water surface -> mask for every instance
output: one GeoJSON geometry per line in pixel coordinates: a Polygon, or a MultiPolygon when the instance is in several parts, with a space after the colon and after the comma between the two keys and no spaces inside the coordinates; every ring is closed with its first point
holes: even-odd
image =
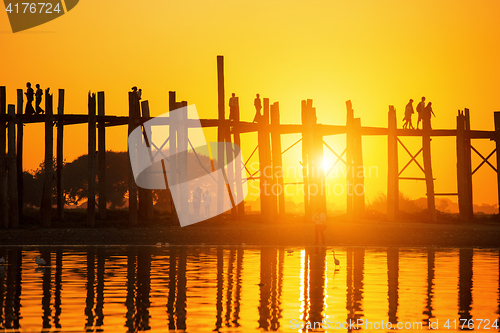
{"type": "Polygon", "coordinates": [[[334,248],[221,247],[168,246],[163,247],[0,247],[0,255],[6,258],[7,263],[0,266],[0,328],[15,331],[103,331],[107,332],[168,331],[208,332],[313,331],[325,332],[386,331],[389,324],[407,332],[427,330],[431,324],[443,331],[454,331],[469,327],[479,331],[498,331],[492,324],[499,319],[500,291],[499,272],[500,252],[495,249],[453,249],[342,247],[334,248]],[[47,262],[47,266],[39,269],[34,261],[35,256],[42,256],[47,262]],[[316,330],[300,329],[310,324],[316,330]],[[340,266],[334,264],[333,249],[340,266]],[[347,325],[363,321],[363,326],[347,325]]]}

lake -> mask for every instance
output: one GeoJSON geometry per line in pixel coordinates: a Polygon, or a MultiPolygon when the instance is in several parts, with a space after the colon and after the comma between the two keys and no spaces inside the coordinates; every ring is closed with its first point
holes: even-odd
{"type": "Polygon", "coordinates": [[[499,331],[500,284],[499,273],[500,251],[495,249],[330,247],[255,247],[249,246],[229,247],[194,246],[74,247],[0,247],[0,256],[5,258],[6,264],[0,265],[0,328],[7,332],[52,331],[62,332],[73,331],[133,332],[149,330],[156,332],[251,332],[270,331],[293,332],[350,332],[354,331],[383,332],[398,330],[413,332],[435,328],[439,331],[470,329],[478,331],[499,331]],[[47,265],[39,268],[33,259],[37,256],[44,258],[47,265]],[[333,251],[340,264],[335,266],[333,251]]]}

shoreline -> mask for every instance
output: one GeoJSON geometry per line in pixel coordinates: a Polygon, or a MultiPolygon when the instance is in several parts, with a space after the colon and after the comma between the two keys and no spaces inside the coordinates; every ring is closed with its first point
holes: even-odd
{"type": "MultiPolygon", "coordinates": [[[[171,245],[212,246],[236,246],[244,244],[250,246],[314,246],[314,224],[303,222],[301,218],[293,217],[279,220],[272,224],[265,224],[253,218],[237,220],[225,215],[222,220],[211,220],[185,227],[156,225],[131,227],[103,226],[91,228],[60,226],[55,228],[46,228],[36,227],[16,229],[3,229],[0,233],[0,246],[114,246],[155,245],[159,242],[171,245]]],[[[500,223],[439,223],[433,224],[422,222],[392,222],[367,220],[354,222],[350,222],[340,219],[328,219],[325,234],[325,246],[404,247],[465,247],[500,248],[500,223]]]]}

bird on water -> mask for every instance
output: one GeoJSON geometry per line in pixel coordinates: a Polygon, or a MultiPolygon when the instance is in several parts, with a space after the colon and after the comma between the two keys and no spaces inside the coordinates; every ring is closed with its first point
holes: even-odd
{"type": "Polygon", "coordinates": [[[46,261],[44,259],[37,256],[36,258],[35,256],[35,262],[38,266],[42,266],[46,265],[46,261]]]}
{"type": "Polygon", "coordinates": [[[333,249],[332,251],[334,259],[334,262],[336,266],[340,266],[340,262],[335,256],[335,252],[333,249]]]}

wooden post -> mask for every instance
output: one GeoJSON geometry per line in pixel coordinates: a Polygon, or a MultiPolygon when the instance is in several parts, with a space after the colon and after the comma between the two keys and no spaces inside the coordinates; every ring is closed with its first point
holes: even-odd
{"type": "Polygon", "coordinates": [[[179,125],[177,129],[177,138],[178,152],[187,152],[185,153],[180,153],[177,160],[178,166],[178,179],[181,202],[181,211],[177,213],[182,216],[184,221],[189,220],[189,202],[185,199],[189,197],[188,189],[187,184],[187,170],[188,162],[187,158],[188,144],[187,109],[187,101],[182,101],[178,107],[183,108],[181,113],[179,114],[180,118],[179,125]]]}
{"type": "MultiPolygon", "coordinates": [[[[143,213],[144,213],[144,218],[149,221],[153,218],[153,195],[152,190],[143,189],[144,193],[144,201],[145,199],[144,205],[145,205],[143,213]]],[[[142,101],[141,103],[142,117],[146,117],[149,118],[150,116],[149,104],[148,101],[142,101]]],[[[148,147],[150,146],[149,141],[151,138],[152,133],[151,131],[151,127],[146,128],[143,126],[145,133],[148,139],[147,143],[148,147]]]]}
{"type": "Polygon", "coordinates": [[[435,222],[436,220],[435,200],[434,189],[433,175],[432,171],[431,154],[431,148],[430,144],[431,140],[430,133],[431,135],[430,119],[423,118],[423,129],[422,142],[423,154],[425,177],[426,181],[427,195],[427,206],[428,210],[429,218],[431,222],[435,222]]]}
{"type": "Polygon", "coordinates": [[[465,127],[464,118],[463,114],[459,110],[456,118],[457,124],[456,148],[457,158],[457,183],[458,201],[460,217],[460,221],[466,221],[468,215],[466,211],[467,191],[466,192],[465,176],[464,178],[465,173],[464,160],[465,160],[464,153],[465,152],[464,145],[465,144],[464,137],[464,133],[465,127]]]}
{"type": "MultiPolygon", "coordinates": [[[[128,178],[129,186],[129,225],[133,226],[137,225],[138,220],[137,211],[138,206],[137,201],[137,186],[134,177],[131,164],[129,166],[129,174],[128,178]]],[[[136,126],[136,106],[138,102],[138,95],[134,92],[128,92],[129,104],[129,117],[128,132],[129,136],[136,126]]],[[[136,158],[136,151],[135,147],[129,147],[129,158],[136,158]]]]}
{"type": "Polygon", "coordinates": [[[87,227],[95,227],[95,194],[96,172],[96,97],[95,93],[91,94],[89,93],[88,109],[89,113],[88,120],[88,194],[87,217],[87,227]]]}
{"type": "Polygon", "coordinates": [[[307,99],[307,113],[308,113],[306,130],[307,144],[308,177],[309,187],[308,191],[309,193],[309,213],[307,216],[307,221],[311,221],[311,218],[317,209],[317,197],[316,197],[318,190],[315,177],[315,172],[314,145],[314,126],[316,123],[316,111],[313,107],[313,103],[312,99],[307,99]],[[312,192],[311,187],[314,183],[314,193],[312,192]]]}
{"type": "Polygon", "coordinates": [[[464,111],[465,121],[465,138],[464,136],[465,144],[465,148],[464,146],[465,151],[464,155],[465,159],[465,173],[468,195],[467,208],[468,214],[468,218],[471,219],[474,217],[473,212],[473,201],[472,178],[472,156],[470,133],[470,116],[469,109],[465,107],[464,111]]]}
{"type": "Polygon", "coordinates": [[[308,221],[311,214],[310,210],[309,189],[309,180],[308,159],[309,151],[308,153],[309,145],[309,139],[308,130],[309,116],[308,105],[306,100],[301,100],[301,110],[302,134],[302,168],[303,178],[304,200],[304,206],[305,220],[308,221]]]}
{"type": "Polygon", "coordinates": [[[64,201],[63,188],[62,171],[64,162],[63,149],[63,129],[64,123],[63,119],[64,111],[64,105],[65,89],[59,89],[58,100],[58,110],[57,133],[56,162],[57,198],[57,217],[59,222],[62,222],[64,218],[64,201]]]}
{"type": "Polygon", "coordinates": [[[16,147],[15,118],[16,109],[15,111],[15,105],[9,104],[8,107],[8,115],[11,117],[8,123],[8,178],[9,212],[9,226],[12,228],[19,228],[18,192],[17,184],[16,147]]]}
{"type": "MultiPolygon", "coordinates": [[[[227,172],[226,172],[228,180],[229,187],[232,192],[233,196],[235,192],[234,179],[234,167],[236,167],[233,162],[231,169],[229,166],[231,161],[234,161],[233,146],[231,139],[231,131],[230,124],[231,120],[226,121],[225,136],[226,134],[225,141],[226,159],[227,163],[226,168],[227,172]]],[[[237,214],[237,205],[231,208],[231,214],[237,214]]],[[[234,196],[233,199],[234,201],[234,196]]]]}
{"type": "Polygon", "coordinates": [[[495,137],[496,152],[497,168],[497,179],[498,199],[498,203],[500,208],[500,112],[496,111],[495,113],[494,111],[494,120],[496,136],[495,137]]]}
{"type": "Polygon", "coordinates": [[[266,175],[265,175],[267,191],[268,191],[267,198],[269,206],[269,211],[272,217],[276,216],[278,208],[277,207],[277,196],[273,189],[273,173],[271,157],[270,122],[270,105],[269,98],[264,98],[263,101],[264,102],[263,109],[263,115],[265,127],[264,126],[265,133],[264,131],[265,146],[266,148],[264,152],[265,154],[265,163],[266,167],[265,171],[266,175]]]}
{"type": "Polygon", "coordinates": [[[44,182],[41,208],[42,222],[43,226],[48,228],[51,227],[52,195],[53,162],[53,95],[49,93],[49,89],[46,89],[45,94],[45,161],[44,159],[45,167],[45,177],[44,182]]]}
{"type": "MultiPolygon", "coordinates": [[[[177,119],[174,113],[170,113],[169,116],[170,123],[169,124],[169,165],[170,183],[175,184],[177,183],[177,169],[177,127],[175,124],[177,119]]],[[[173,198],[178,198],[178,192],[175,188],[171,190],[169,187],[171,202],[171,215],[172,223],[179,225],[179,221],[173,198]]],[[[176,95],[175,91],[169,91],[169,112],[177,109],[176,95]]]]}
{"type": "Polygon", "coordinates": [[[468,132],[466,132],[468,126],[467,123],[467,115],[459,111],[457,118],[457,135],[456,139],[457,147],[457,183],[460,218],[463,221],[469,221],[473,216],[472,193],[471,189],[472,187],[470,155],[470,138],[467,138],[468,132]]]}
{"type": "MultiPolygon", "coordinates": [[[[236,197],[236,201],[239,202],[237,208],[238,214],[244,214],[245,210],[243,196],[242,175],[242,171],[243,165],[237,163],[235,166],[236,197]]],[[[234,133],[233,138],[234,144],[241,149],[241,143],[240,134],[238,131],[238,127],[240,120],[239,99],[240,98],[236,97],[236,102],[234,118],[234,124],[233,129],[234,133]]],[[[240,160],[237,161],[240,162],[240,160]]]]}
{"type": "Polygon", "coordinates": [[[271,107],[271,130],[272,154],[273,176],[273,184],[274,190],[278,196],[278,211],[280,215],[285,215],[285,195],[283,177],[282,157],[281,150],[281,135],[279,131],[280,123],[279,102],[275,102],[271,107]]]}
{"type": "Polygon", "coordinates": [[[354,112],[352,107],[352,103],[349,99],[346,103],[347,114],[346,117],[346,173],[346,195],[347,199],[346,206],[347,215],[348,219],[354,219],[354,210],[353,202],[352,187],[354,187],[354,180],[353,171],[354,167],[353,163],[354,143],[353,127],[354,117],[354,112]]]}
{"type": "MultiPolygon", "coordinates": [[[[218,118],[219,122],[218,127],[218,136],[217,163],[216,170],[224,167],[224,157],[225,153],[223,147],[224,147],[223,143],[225,139],[225,108],[224,75],[224,56],[217,56],[217,72],[218,94],[218,118]]],[[[218,212],[222,212],[224,205],[224,199],[225,183],[224,179],[217,179],[218,184],[217,209],[218,212]]]]}
{"type": "Polygon", "coordinates": [[[271,151],[269,135],[269,99],[264,97],[263,115],[259,121],[258,139],[259,151],[260,187],[261,215],[266,222],[270,221],[275,212],[276,206],[276,201],[273,202],[272,193],[272,180],[271,157],[270,151],[271,151]]]}
{"type": "Polygon", "coordinates": [[[23,134],[24,130],[23,117],[23,89],[17,89],[17,116],[18,120],[17,125],[17,155],[16,153],[17,161],[17,169],[18,203],[19,218],[22,222],[23,211],[22,213],[24,201],[24,194],[23,171],[23,134]]]}
{"type": "Polygon", "coordinates": [[[364,172],[365,170],[363,165],[362,148],[361,123],[360,118],[353,118],[354,151],[353,154],[354,174],[353,199],[354,208],[354,212],[355,218],[359,219],[363,214],[365,210],[364,177],[364,172]]]}
{"type": "Polygon", "coordinates": [[[308,106],[308,123],[307,127],[308,131],[308,141],[309,145],[308,152],[309,187],[310,207],[310,213],[314,215],[318,209],[325,214],[327,214],[326,206],[325,183],[325,178],[323,148],[323,134],[317,124],[316,108],[312,106],[313,104],[312,100],[307,100],[308,106]]]}
{"type": "Polygon", "coordinates": [[[7,145],[6,136],[6,114],[7,110],[6,99],[6,86],[0,86],[0,217],[3,223],[3,228],[9,228],[8,213],[8,205],[7,176],[6,172],[7,166],[6,143],[7,145]]]}
{"type": "Polygon", "coordinates": [[[105,93],[102,91],[97,94],[98,122],[98,153],[97,157],[98,167],[97,171],[98,183],[98,212],[100,220],[106,220],[107,213],[106,202],[107,204],[106,187],[106,148],[105,125],[105,93]]]}
{"type": "Polygon", "coordinates": [[[314,197],[311,192],[311,198],[314,203],[314,210],[312,211],[313,215],[318,209],[322,212],[327,216],[326,194],[325,191],[325,178],[323,142],[323,134],[316,125],[312,132],[313,144],[312,152],[313,164],[313,182],[315,186],[314,192],[315,190],[314,197]]]}
{"type": "MultiPolygon", "coordinates": [[[[146,200],[147,193],[146,195],[147,190],[137,186],[138,198],[138,217],[139,221],[143,221],[142,222],[146,220],[146,200]]],[[[138,116],[140,117],[143,113],[141,112],[141,108],[142,104],[138,98],[139,109],[138,110],[138,116]]],[[[143,131],[143,136],[144,134],[144,128],[141,124],[141,127],[143,131]]]]}
{"type": "Polygon", "coordinates": [[[387,201],[387,217],[389,221],[395,221],[399,208],[399,190],[398,167],[398,147],[396,130],[397,128],[397,122],[396,109],[391,105],[389,106],[388,121],[388,178],[387,201]]]}

